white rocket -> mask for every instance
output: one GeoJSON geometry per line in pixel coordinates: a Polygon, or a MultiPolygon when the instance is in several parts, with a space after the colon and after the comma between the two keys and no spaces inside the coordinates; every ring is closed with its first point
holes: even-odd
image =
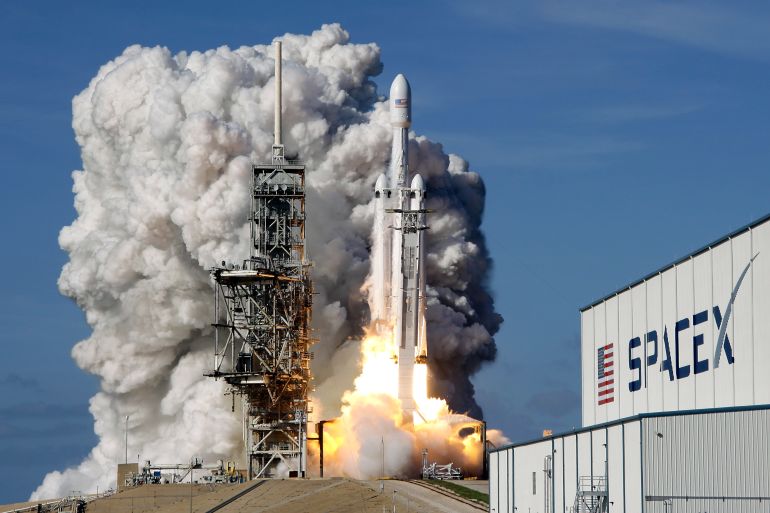
{"type": "Polygon", "coordinates": [[[425,308],[425,275],[423,233],[425,229],[425,184],[418,173],[410,180],[408,165],[408,130],[411,124],[411,89],[405,77],[400,73],[393,81],[390,91],[390,119],[393,130],[393,141],[390,167],[387,175],[380,175],[375,186],[375,221],[373,247],[374,264],[372,298],[372,318],[380,331],[393,332],[394,355],[398,369],[398,396],[405,412],[414,412],[416,408],[414,398],[414,365],[427,363],[425,308]]]}

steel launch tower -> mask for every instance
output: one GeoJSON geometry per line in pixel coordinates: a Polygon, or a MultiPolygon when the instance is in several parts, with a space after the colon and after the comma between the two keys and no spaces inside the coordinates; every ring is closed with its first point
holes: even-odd
{"type": "Polygon", "coordinates": [[[251,184],[250,255],[240,266],[225,263],[210,270],[215,283],[215,340],[214,369],[207,375],[225,380],[230,386],[234,405],[236,395],[242,399],[244,438],[249,478],[305,476],[307,416],[310,411],[308,393],[311,379],[309,350],[312,340],[310,330],[312,289],[305,249],[305,167],[300,161],[286,160],[281,137],[281,106],[282,84],[281,42],[275,42],[275,121],[271,163],[254,165],[251,184]]]}

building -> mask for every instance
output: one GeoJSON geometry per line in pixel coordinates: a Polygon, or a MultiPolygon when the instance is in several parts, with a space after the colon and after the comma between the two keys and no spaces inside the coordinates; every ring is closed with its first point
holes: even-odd
{"type": "Polygon", "coordinates": [[[722,238],[581,309],[582,429],[500,448],[490,454],[490,510],[535,513],[591,511],[646,512],[770,512],[770,290],[770,215],[722,238]]]}

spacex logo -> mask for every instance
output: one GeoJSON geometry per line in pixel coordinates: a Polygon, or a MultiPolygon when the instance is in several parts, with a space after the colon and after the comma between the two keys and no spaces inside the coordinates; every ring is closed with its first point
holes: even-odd
{"type": "MultiPolygon", "coordinates": [[[[672,326],[663,326],[663,330],[652,330],[628,341],[628,367],[631,371],[631,380],[628,384],[628,391],[635,392],[647,387],[647,372],[656,366],[672,381],[683,379],[718,368],[725,360],[728,366],[734,364],[733,346],[727,333],[727,328],[733,313],[733,308],[742,284],[759,252],[748,261],[735,284],[723,311],[719,304],[679,320],[672,326]],[[706,353],[704,337],[703,333],[687,337],[682,332],[700,325],[702,330],[711,321],[718,331],[713,356],[706,353]]],[[[609,377],[600,375],[605,369],[611,371],[612,367],[607,368],[603,367],[607,362],[604,352],[613,345],[600,346],[597,355],[598,366],[602,366],[596,374],[603,390],[610,388],[609,377]]],[[[604,392],[603,397],[597,397],[600,405],[606,404],[607,395],[611,396],[612,392],[604,392]]]]}
{"type": "Polygon", "coordinates": [[[632,379],[628,385],[629,391],[635,392],[647,386],[646,380],[647,372],[642,369],[643,363],[648,368],[656,365],[660,360],[660,372],[666,372],[669,381],[684,379],[692,375],[706,372],[719,367],[723,352],[729,366],[734,363],[733,348],[727,333],[727,329],[735,301],[742,283],[758,253],[747,264],[735,284],[723,312],[718,305],[677,321],[671,331],[668,326],[664,326],[662,336],[655,330],[648,332],[643,337],[634,337],[629,342],[629,368],[632,372],[632,379]],[[704,334],[694,335],[689,342],[680,334],[689,328],[709,322],[709,316],[719,331],[715,347],[715,351],[711,363],[703,348],[704,334]],[[681,363],[686,351],[691,351],[693,365],[681,363]],[[642,345],[644,355],[635,357],[642,345]]]}

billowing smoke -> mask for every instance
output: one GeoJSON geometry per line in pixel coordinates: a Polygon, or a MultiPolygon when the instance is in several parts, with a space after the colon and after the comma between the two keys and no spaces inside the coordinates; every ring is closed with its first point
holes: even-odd
{"type": "MultiPolygon", "coordinates": [[[[71,351],[79,367],[101,378],[101,391],[89,402],[99,443],[78,467],[50,473],[32,497],[59,497],[74,489],[86,490],[114,485],[115,465],[124,459],[124,426],[128,415],[129,456],[161,462],[183,462],[192,457],[233,459],[241,453],[241,428],[223,384],[202,376],[212,365],[213,288],[206,270],[221,260],[238,261],[247,256],[250,165],[270,157],[274,101],[272,47],[258,46],[173,54],[167,48],[133,46],[102,67],[85,90],[73,99],[73,124],[84,167],[73,174],[77,219],[60,233],[60,245],[69,254],[58,287],[84,310],[93,333],[71,351]]],[[[375,178],[387,168],[391,139],[386,103],[370,79],[381,71],[380,52],[376,44],[352,44],[340,25],[326,25],[311,35],[284,35],[284,140],[288,153],[298,153],[308,164],[308,241],[316,292],[313,324],[320,342],[315,346],[316,408],[327,416],[339,415],[340,398],[358,372],[356,352],[346,340],[360,334],[369,314],[362,287],[369,269],[369,241],[373,212],[370,204],[375,178]]],[[[427,236],[429,303],[427,311],[433,394],[446,398],[453,410],[481,417],[469,378],[484,361],[495,358],[493,335],[501,322],[486,286],[491,264],[480,229],[484,200],[484,184],[460,157],[445,154],[438,143],[412,136],[409,166],[427,179],[431,228],[427,236]]]]}

